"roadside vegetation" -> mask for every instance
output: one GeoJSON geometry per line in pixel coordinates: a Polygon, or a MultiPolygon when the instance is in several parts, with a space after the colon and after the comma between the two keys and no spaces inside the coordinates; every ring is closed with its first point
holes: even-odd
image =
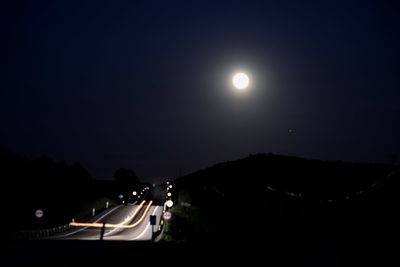
{"type": "Polygon", "coordinates": [[[114,179],[105,181],[94,179],[85,168],[78,164],[68,164],[64,162],[56,162],[52,159],[45,156],[34,159],[29,159],[25,156],[9,152],[0,148],[0,203],[2,203],[2,216],[8,220],[0,220],[1,226],[8,229],[7,235],[12,236],[16,231],[49,228],[69,223],[73,217],[76,220],[86,220],[92,217],[92,209],[95,208],[96,214],[104,210],[108,201],[110,206],[121,203],[122,199],[117,198],[121,194],[125,195],[123,201],[128,201],[133,189],[138,190],[148,185],[140,182],[134,172],[123,168],[116,171],[114,179]],[[40,219],[35,216],[35,212],[39,209],[43,211],[43,215],[40,219]]]}

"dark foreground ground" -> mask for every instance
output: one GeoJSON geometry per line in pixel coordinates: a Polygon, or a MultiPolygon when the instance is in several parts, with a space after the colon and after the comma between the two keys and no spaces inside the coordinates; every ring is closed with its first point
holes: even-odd
{"type": "MultiPolygon", "coordinates": [[[[307,230],[291,229],[283,225],[281,229],[268,232],[263,232],[254,237],[235,237],[238,233],[228,233],[220,239],[187,243],[172,243],[89,241],[47,241],[43,240],[7,241],[1,243],[0,266],[136,266],[143,264],[150,266],[164,265],[171,266],[185,266],[217,265],[229,266],[232,262],[256,266],[263,265],[268,266],[362,266],[368,264],[368,266],[400,266],[399,236],[397,232],[382,229],[369,232],[361,226],[359,230],[341,233],[327,229],[314,229],[311,235],[307,230]]],[[[257,228],[262,231],[259,225],[255,225],[253,229],[248,229],[241,232],[254,234],[257,228]]]]}

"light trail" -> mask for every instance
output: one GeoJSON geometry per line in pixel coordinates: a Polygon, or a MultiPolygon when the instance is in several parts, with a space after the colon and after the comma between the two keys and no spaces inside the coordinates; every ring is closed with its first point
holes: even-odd
{"type": "MultiPolygon", "coordinates": [[[[151,207],[152,201],[150,201],[143,214],[138,221],[133,224],[127,225],[122,224],[124,223],[116,224],[105,224],[103,225],[103,223],[86,223],[72,222],[71,221],[70,226],[89,227],[94,227],[101,228],[104,226],[106,228],[123,228],[127,229],[132,228],[140,224],[144,219],[148,212],[151,207]]],[[[140,205],[140,207],[136,210],[140,210],[142,205],[144,205],[145,201],[143,201],[140,205]]]]}
{"type": "MultiPolygon", "coordinates": [[[[99,221],[118,208],[122,206],[116,206],[106,213],[99,218],[95,220],[95,223],[99,221]]],[[[62,236],[57,236],[60,237],[65,237],[76,234],[79,232],[80,232],[86,229],[87,228],[81,228],[83,229],[78,229],[73,232],[61,235],[62,236]]]]}
{"type": "MultiPolygon", "coordinates": [[[[150,226],[150,223],[148,223],[144,230],[143,230],[141,234],[140,234],[136,237],[130,240],[136,240],[142,237],[148,230],[150,226]]],[[[160,207],[158,205],[153,211],[152,215],[156,215],[155,214],[160,207]]]]}
{"type": "MultiPolygon", "coordinates": [[[[133,215],[128,216],[125,220],[120,223],[121,224],[125,225],[126,224],[132,220],[138,213],[141,209],[145,202],[146,201],[142,201],[142,202],[132,214],[133,215]]],[[[117,228],[113,229],[104,235],[107,236],[111,234],[120,228],[117,228]]]]}

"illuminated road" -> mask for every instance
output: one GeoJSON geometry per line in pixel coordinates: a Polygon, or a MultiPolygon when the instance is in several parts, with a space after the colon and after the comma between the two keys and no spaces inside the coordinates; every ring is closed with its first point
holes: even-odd
{"type": "Polygon", "coordinates": [[[99,240],[103,224],[105,225],[103,240],[151,240],[152,238],[153,232],[158,230],[163,210],[163,205],[166,192],[165,186],[156,186],[147,193],[142,201],[133,204],[121,205],[108,209],[86,222],[71,222],[70,225],[75,226],[75,228],[61,234],[51,237],[51,239],[71,240],[99,240]],[[156,225],[152,226],[150,224],[150,215],[156,215],[156,225]]]}

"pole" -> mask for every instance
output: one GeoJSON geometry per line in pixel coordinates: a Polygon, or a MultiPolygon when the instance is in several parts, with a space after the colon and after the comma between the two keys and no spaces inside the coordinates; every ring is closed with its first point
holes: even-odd
{"type": "Polygon", "coordinates": [[[150,215],[150,223],[152,227],[151,238],[152,241],[154,241],[154,226],[156,223],[156,215],[150,215]]]}
{"type": "Polygon", "coordinates": [[[106,224],[104,221],[103,223],[100,234],[100,240],[103,240],[105,231],[105,224],[106,224]]]}

